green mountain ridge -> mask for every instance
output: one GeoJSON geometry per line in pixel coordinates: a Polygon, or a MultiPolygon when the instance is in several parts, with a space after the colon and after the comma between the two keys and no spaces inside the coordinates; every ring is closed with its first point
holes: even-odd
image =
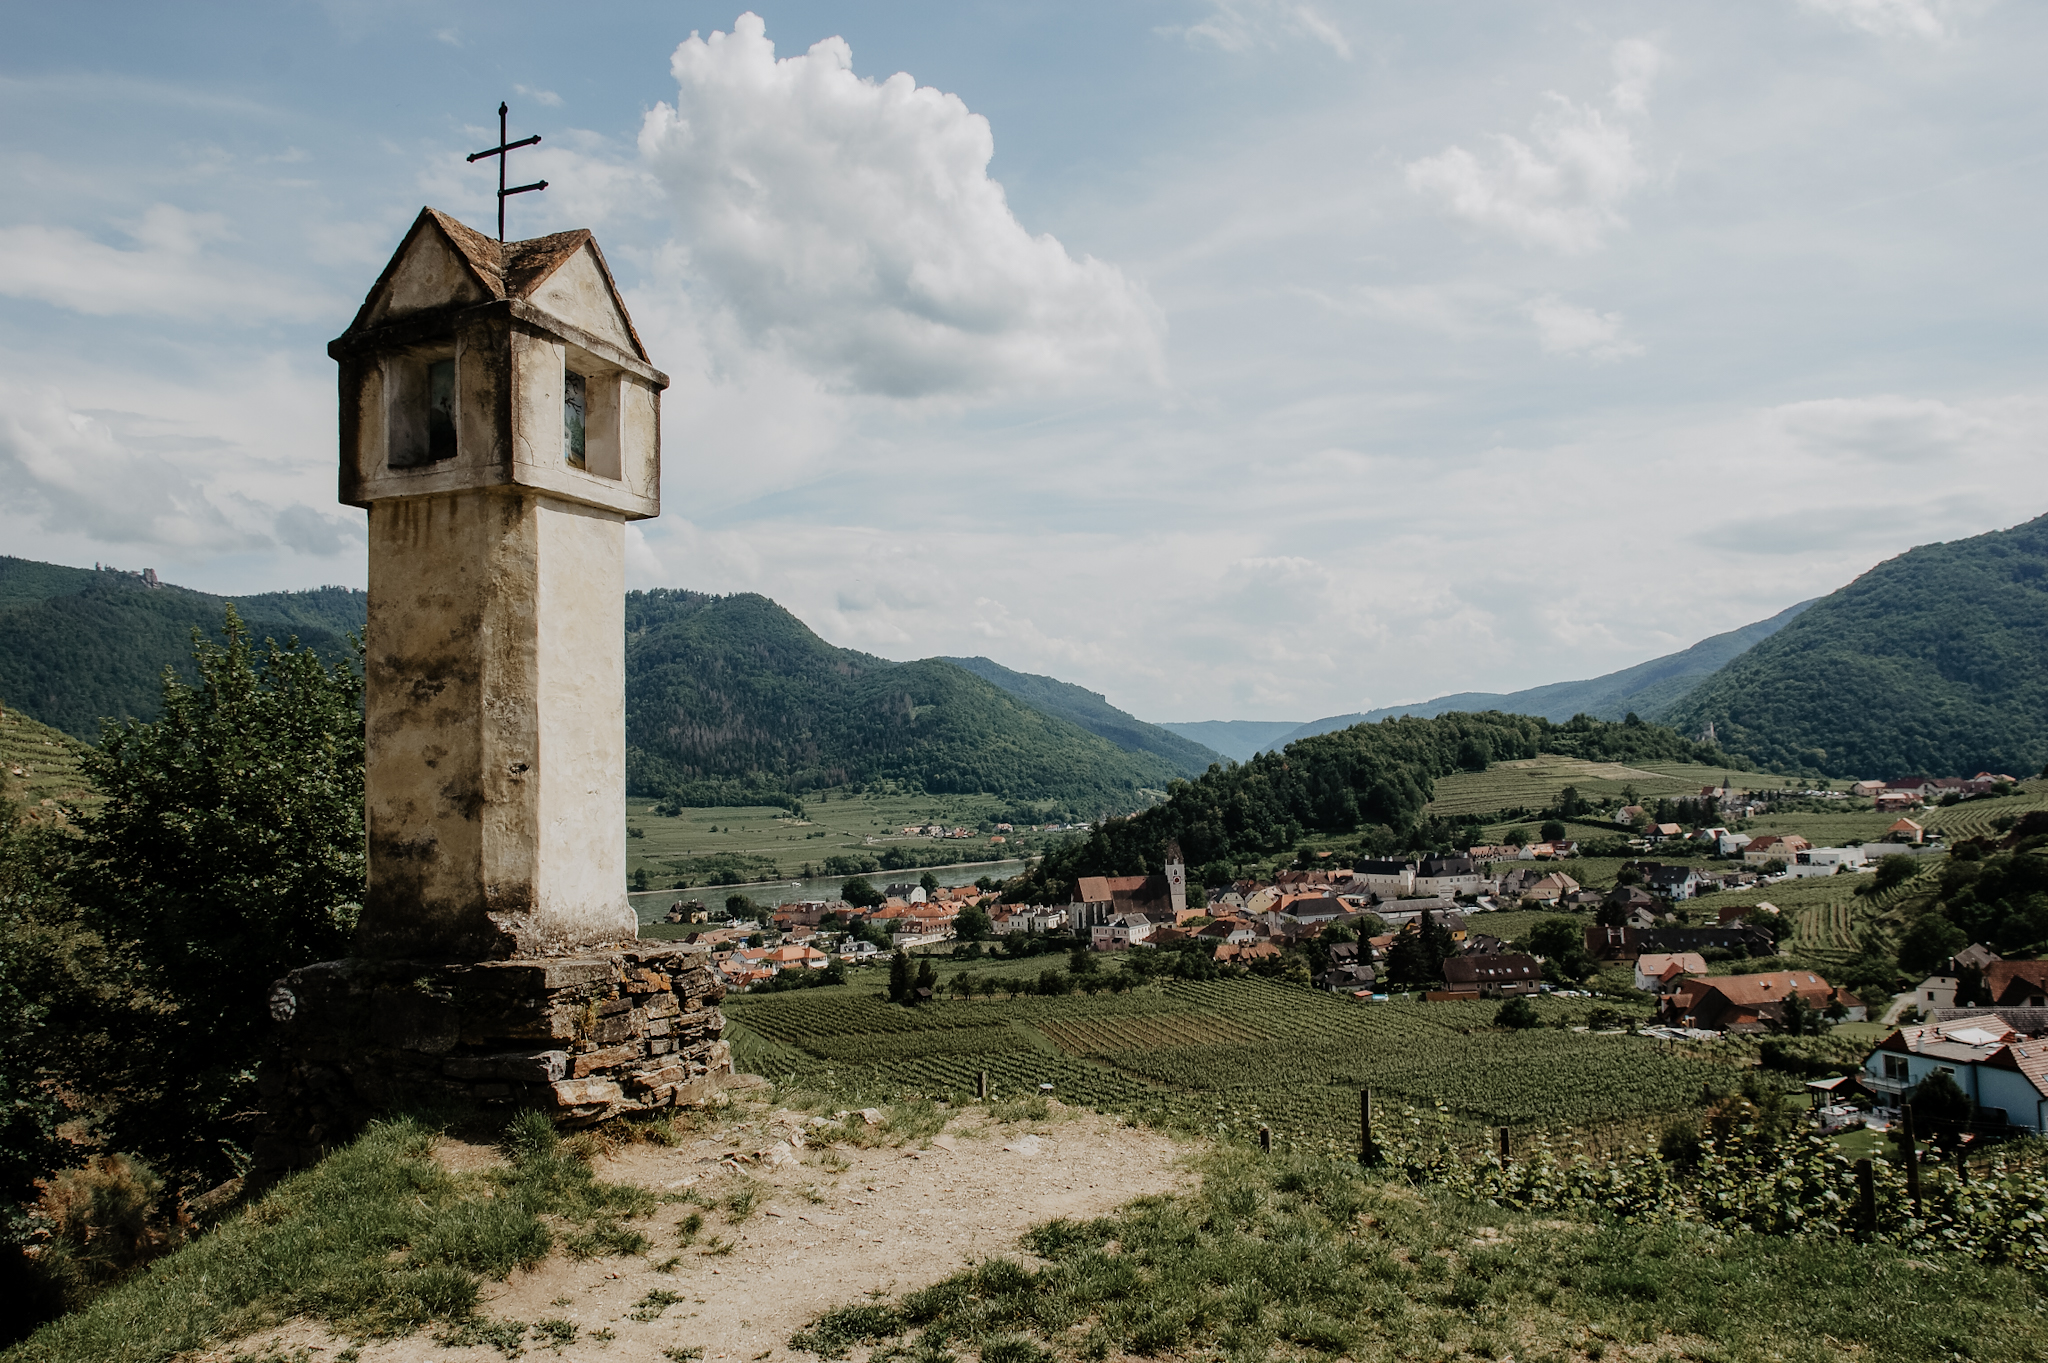
{"type": "Polygon", "coordinates": [[[1109,704],[1103,695],[1049,676],[1016,672],[985,657],[945,657],[938,659],[969,671],[1047,714],[1065,719],[1129,752],[1147,752],[1171,762],[1183,776],[1198,776],[1212,764],[1224,760],[1223,753],[1162,727],[1145,722],[1109,704]]]}
{"type": "Polygon", "coordinates": [[[157,714],[161,672],[168,664],[190,679],[190,639],[195,626],[208,638],[217,638],[226,605],[233,600],[254,638],[295,636],[332,661],[348,654],[347,634],[363,632],[367,600],[365,592],[339,587],[225,597],[170,585],[150,586],[138,575],[107,569],[80,569],[0,556],[0,698],[41,721],[86,742],[98,742],[101,716],[153,719],[157,714]]]}
{"type": "Polygon", "coordinates": [[[900,663],[828,644],[781,606],[756,593],[721,596],[668,589],[627,594],[627,690],[628,790],[649,796],[713,786],[712,795],[746,788],[794,793],[884,780],[937,793],[988,792],[1024,801],[1053,800],[1081,813],[1123,812],[1149,804],[1180,773],[1172,763],[1151,753],[1127,751],[1069,721],[1034,707],[971,672],[939,658],[900,663]]]}
{"type": "Polygon", "coordinates": [[[1712,636],[1684,650],[1591,679],[1548,684],[1512,693],[1459,693],[1417,703],[1328,718],[1304,724],[1273,743],[1275,749],[1299,739],[1396,716],[1432,717],[1453,712],[1497,712],[1536,716],[1561,724],[1580,714],[1616,721],[1632,711],[1647,720],[1659,721],[1719,669],[1763,639],[1771,637],[1812,605],[1811,600],[1794,605],[1765,620],[1712,636]]]}
{"type": "Polygon", "coordinates": [[[2009,529],[1915,548],[1877,565],[1729,663],[1668,712],[1668,722],[1693,733],[1712,723],[1721,746],[1765,765],[1832,775],[1971,775],[1982,769],[2028,777],[2048,761],[2048,515],[2009,529]]]}

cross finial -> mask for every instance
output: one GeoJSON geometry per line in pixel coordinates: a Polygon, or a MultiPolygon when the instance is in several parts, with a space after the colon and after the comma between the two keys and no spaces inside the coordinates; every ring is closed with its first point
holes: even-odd
{"type": "Polygon", "coordinates": [[[472,154],[466,158],[471,163],[487,157],[496,156],[499,160],[499,186],[497,192],[497,237],[501,244],[504,240],[504,200],[511,195],[547,189],[549,183],[545,180],[507,189],[506,184],[506,167],[510,150],[537,144],[542,140],[541,135],[534,135],[515,142],[507,142],[507,122],[508,106],[502,101],[498,113],[500,124],[500,141],[499,146],[472,154]]]}

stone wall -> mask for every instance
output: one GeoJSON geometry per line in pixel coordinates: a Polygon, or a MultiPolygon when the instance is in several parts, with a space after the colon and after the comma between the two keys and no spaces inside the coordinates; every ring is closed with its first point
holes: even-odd
{"type": "Polygon", "coordinates": [[[569,956],[469,963],[352,959],[324,962],[293,971],[273,987],[269,1003],[278,1027],[275,1048],[259,1077],[267,1119],[256,1153],[257,1168],[274,1172],[309,1164],[381,1112],[411,1108],[528,1107],[547,1112],[564,1125],[589,1124],[615,1115],[704,1101],[731,1067],[729,1044],[722,1040],[722,985],[699,954],[652,942],[642,947],[569,956]]]}

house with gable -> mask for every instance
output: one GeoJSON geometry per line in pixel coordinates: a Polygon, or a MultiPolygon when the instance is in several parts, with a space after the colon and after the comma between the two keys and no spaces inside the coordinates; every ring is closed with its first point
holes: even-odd
{"type": "Polygon", "coordinates": [[[2000,1013],[1986,1010],[1923,1025],[1899,1028],[1879,1043],[1866,1059],[1858,1078],[1883,1112],[1896,1114],[1903,1098],[1933,1073],[1946,1071],[1981,1110],[1981,1118],[2048,1135],[2048,1043],[2018,1031],[2000,1013]]]}
{"type": "Polygon", "coordinates": [[[1725,1032],[1759,1032],[1769,1030],[1784,1020],[1787,1000],[1796,993],[1812,1012],[1824,1013],[1838,1001],[1848,1012],[1849,1020],[1862,1020],[1865,1010],[1862,1000],[1809,971],[1787,971],[1762,974],[1680,978],[1669,985],[1659,1017],[1673,1024],[1725,1032]]]}

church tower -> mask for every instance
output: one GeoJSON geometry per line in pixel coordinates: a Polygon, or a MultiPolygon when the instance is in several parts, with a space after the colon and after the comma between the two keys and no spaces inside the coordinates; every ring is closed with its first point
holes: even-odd
{"type": "Polygon", "coordinates": [[[1186,870],[1182,853],[1177,840],[1169,843],[1165,850],[1165,874],[1168,886],[1171,906],[1177,924],[1189,916],[1186,891],[1186,870]]]}
{"type": "Polygon", "coordinates": [[[369,511],[369,608],[366,649],[368,887],[354,953],[365,958],[476,959],[553,955],[629,942],[637,935],[624,872],[623,556],[625,522],[659,515],[659,401],[669,379],[650,364],[596,243],[587,230],[501,244],[430,208],[422,210],[347,331],[328,347],[340,367],[340,501],[369,511]]]}

